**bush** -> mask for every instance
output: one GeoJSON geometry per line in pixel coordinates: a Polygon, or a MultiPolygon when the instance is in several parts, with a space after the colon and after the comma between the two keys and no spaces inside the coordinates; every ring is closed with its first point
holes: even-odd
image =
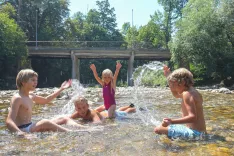
{"type": "Polygon", "coordinates": [[[134,84],[136,85],[153,86],[151,87],[160,86],[165,86],[167,85],[167,81],[164,75],[163,76],[163,71],[161,70],[157,70],[157,71],[146,68],[147,69],[143,69],[143,67],[139,67],[134,73],[133,77],[134,79],[134,84]]]}

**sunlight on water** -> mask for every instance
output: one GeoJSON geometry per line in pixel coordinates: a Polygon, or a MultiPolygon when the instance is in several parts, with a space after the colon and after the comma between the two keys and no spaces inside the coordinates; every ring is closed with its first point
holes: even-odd
{"type": "MultiPolygon", "coordinates": [[[[148,125],[152,125],[156,126],[160,124],[162,122],[155,119],[155,114],[157,114],[159,113],[155,110],[151,110],[147,108],[147,98],[143,97],[142,90],[141,91],[142,83],[142,79],[145,75],[146,70],[150,70],[155,72],[163,69],[163,65],[162,63],[157,61],[154,61],[148,64],[144,64],[143,66],[138,67],[135,71],[139,72],[137,77],[135,78],[134,83],[134,90],[133,95],[132,95],[134,99],[134,103],[138,111],[136,112],[137,116],[141,119],[144,124],[148,126],[148,125]],[[140,73],[139,71],[140,69],[140,73]]],[[[135,73],[132,74],[135,75],[135,73]]]]}
{"type": "MultiPolygon", "coordinates": [[[[154,127],[160,124],[163,117],[177,118],[181,116],[181,109],[180,100],[175,99],[168,88],[153,87],[155,88],[144,87],[141,83],[141,78],[148,69],[153,71],[162,69],[162,64],[154,62],[141,67],[138,74],[140,75],[135,83],[135,87],[118,87],[116,94],[117,107],[125,106],[133,102],[137,109],[136,113],[129,114],[129,118],[123,118],[108,119],[99,124],[85,123],[80,120],[75,121],[89,127],[86,129],[73,127],[69,125],[62,125],[62,126],[75,131],[66,133],[50,132],[34,133],[31,138],[19,138],[14,134],[9,132],[6,127],[5,122],[11,97],[16,92],[11,90],[9,95],[6,91],[0,91],[0,96],[5,95],[0,98],[0,155],[96,155],[109,156],[113,155],[117,156],[122,155],[140,155],[144,156],[163,155],[178,155],[182,156],[193,155],[203,156],[218,155],[223,156],[234,155],[234,114],[234,108],[233,104],[234,98],[233,94],[229,94],[215,93],[207,91],[200,91],[204,99],[204,112],[208,134],[204,140],[194,141],[186,141],[178,139],[174,140],[169,140],[166,136],[158,135],[153,132],[154,127]]],[[[56,98],[54,104],[44,105],[34,105],[32,120],[36,122],[44,118],[48,118],[56,116],[59,114],[71,114],[74,110],[73,99],[78,96],[82,95],[89,99],[93,103],[92,108],[97,106],[95,98],[97,98],[101,92],[101,88],[84,88],[77,80],[73,80],[72,87],[61,93],[70,98],[56,98]]],[[[101,97],[99,102],[103,102],[101,97]]]]}

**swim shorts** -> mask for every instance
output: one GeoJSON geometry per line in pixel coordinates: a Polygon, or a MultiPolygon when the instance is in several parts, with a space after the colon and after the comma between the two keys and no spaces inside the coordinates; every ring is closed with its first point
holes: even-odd
{"type": "Polygon", "coordinates": [[[30,132],[30,129],[33,124],[31,121],[30,123],[18,126],[19,129],[24,132],[30,132]]]}
{"type": "Polygon", "coordinates": [[[190,139],[195,140],[193,139],[197,140],[201,139],[203,132],[200,132],[196,130],[191,129],[183,125],[177,124],[171,124],[173,125],[169,125],[168,130],[168,137],[171,139],[175,139],[179,138],[180,139],[184,139],[188,140],[190,139]]]}
{"type": "Polygon", "coordinates": [[[128,114],[124,111],[122,111],[116,110],[115,113],[116,117],[126,117],[127,115],[128,114]]]}

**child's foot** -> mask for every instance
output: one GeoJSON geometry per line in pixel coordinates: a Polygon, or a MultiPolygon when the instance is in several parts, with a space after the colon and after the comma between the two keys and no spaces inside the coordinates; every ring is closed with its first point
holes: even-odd
{"type": "Polygon", "coordinates": [[[140,112],[141,111],[145,111],[145,109],[141,107],[139,107],[140,112]]]}
{"type": "Polygon", "coordinates": [[[134,107],[136,106],[132,103],[128,106],[130,107],[134,107]]]}

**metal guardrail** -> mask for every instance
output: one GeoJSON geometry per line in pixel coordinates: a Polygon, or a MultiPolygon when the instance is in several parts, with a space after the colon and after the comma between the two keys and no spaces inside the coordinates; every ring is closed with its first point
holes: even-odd
{"type": "Polygon", "coordinates": [[[65,49],[63,48],[76,49],[88,49],[92,48],[115,49],[133,49],[138,50],[142,49],[147,50],[157,50],[157,52],[160,48],[162,51],[167,49],[153,46],[153,43],[149,42],[135,42],[130,45],[127,42],[123,41],[27,41],[26,43],[29,47],[44,48],[58,48],[65,49]]]}

